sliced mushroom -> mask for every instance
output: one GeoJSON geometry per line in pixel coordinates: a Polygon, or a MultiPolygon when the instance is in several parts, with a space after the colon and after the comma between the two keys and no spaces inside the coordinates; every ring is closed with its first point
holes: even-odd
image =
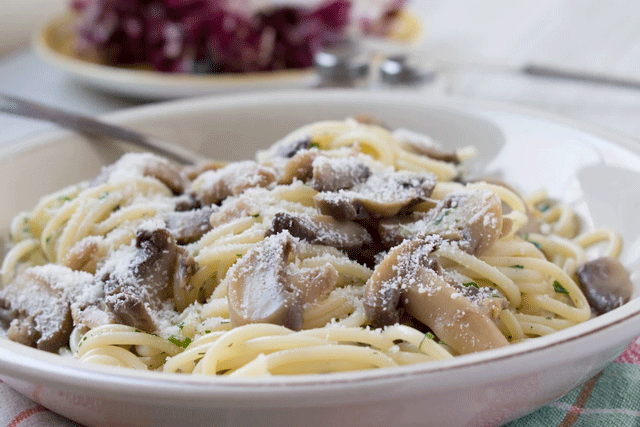
{"type": "Polygon", "coordinates": [[[382,246],[387,250],[400,244],[405,240],[414,238],[426,228],[425,224],[428,214],[423,212],[414,212],[409,215],[398,217],[381,219],[378,224],[378,233],[382,246]]]}
{"type": "Polygon", "coordinates": [[[182,245],[194,242],[198,240],[207,232],[212,229],[210,221],[211,214],[219,209],[214,205],[203,208],[194,210],[178,212],[173,212],[168,214],[165,219],[167,228],[176,240],[178,244],[182,245]]]}
{"type": "Polygon", "coordinates": [[[250,188],[261,187],[265,188],[276,181],[276,174],[274,169],[270,167],[261,165],[253,161],[245,161],[230,164],[216,171],[207,171],[198,176],[192,183],[192,190],[195,198],[200,201],[203,206],[214,204],[218,204],[229,196],[238,196],[246,190],[250,188]]]}
{"type": "Polygon", "coordinates": [[[302,311],[300,306],[294,303],[295,295],[293,287],[288,283],[286,275],[286,268],[292,247],[292,238],[287,232],[269,237],[246,253],[234,266],[229,283],[228,298],[231,323],[235,327],[251,323],[269,323],[282,325],[295,330],[300,329],[302,322],[302,311]]]}
{"type": "Polygon", "coordinates": [[[439,267],[428,255],[443,241],[438,237],[429,236],[425,239],[407,240],[393,249],[377,267],[365,287],[364,304],[368,320],[375,326],[382,326],[396,323],[399,317],[398,307],[402,303],[409,314],[430,328],[437,336],[460,354],[464,354],[507,345],[508,342],[488,315],[474,304],[462,293],[448,282],[444,276],[438,273],[439,267]]]}
{"type": "Polygon", "coordinates": [[[29,268],[20,274],[10,283],[0,291],[0,317],[5,321],[10,321],[6,336],[11,340],[43,350],[53,352],[67,345],[73,326],[70,308],[70,294],[76,291],[82,292],[85,285],[91,283],[93,275],[82,272],[75,272],[66,267],[49,265],[29,268]]]}
{"type": "Polygon", "coordinates": [[[336,220],[329,216],[323,215],[317,215],[311,216],[303,214],[292,214],[284,212],[279,212],[273,217],[271,228],[267,231],[267,235],[277,234],[285,230],[293,236],[311,243],[315,243],[333,247],[343,250],[352,250],[361,248],[372,244],[373,240],[371,236],[365,228],[353,222],[341,222],[336,220]]]}
{"type": "Polygon", "coordinates": [[[405,129],[400,128],[393,132],[393,136],[407,149],[412,152],[421,155],[437,160],[455,164],[460,164],[460,159],[455,151],[449,152],[445,151],[442,147],[427,135],[421,134],[405,129]]]}
{"type": "Polygon", "coordinates": [[[300,139],[291,141],[284,140],[277,144],[273,146],[273,151],[275,155],[279,157],[290,158],[294,157],[298,153],[302,150],[307,150],[311,148],[312,142],[310,137],[305,137],[300,139]]]}
{"type": "Polygon", "coordinates": [[[380,127],[389,130],[389,127],[383,122],[379,119],[368,114],[364,113],[360,113],[353,116],[353,119],[357,122],[361,124],[368,125],[372,125],[380,127]]]}
{"type": "Polygon", "coordinates": [[[282,174],[278,180],[278,184],[290,184],[295,180],[305,182],[311,179],[313,174],[313,162],[317,155],[317,151],[307,150],[302,150],[298,152],[285,163],[282,174]]]}
{"type": "Polygon", "coordinates": [[[493,192],[476,190],[468,192],[458,192],[449,194],[435,207],[426,214],[414,213],[411,217],[381,220],[378,227],[382,242],[390,247],[408,238],[412,238],[420,234],[437,234],[446,240],[458,242],[459,246],[468,253],[480,255],[495,243],[502,234],[503,225],[502,206],[501,201],[493,192]]]}
{"type": "Polygon", "coordinates": [[[164,307],[166,301],[175,297],[175,308],[182,311],[191,301],[184,300],[183,295],[190,295],[189,280],[196,270],[195,260],[182,248],[178,247],[168,230],[159,227],[137,230],[135,246],[123,248],[115,252],[105,261],[104,265],[96,275],[96,279],[88,288],[92,289],[90,294],[72,298],[72,315],[75,323],[91,328],[106,323],[122,323],[149,332],[154,332],[157,328],[158,311],[164,307]]]}
{"type": "Polygon", "coordinates": [[[94,274],[96,270],[98,258],[98,253],[100,249],[100,245],[101,237],[97,236],[89,236],[77,242],[69,251],[65,256],[61,263],[65,266],[75,271],[85,271],[94,274]]]}
{"type": "Polygon", "coordinates": [[[182,194],[184,192],[185,184],[185,179],[182,174],[180,169],[176,166],[164,159],[156,157],[145,165],[144,172],[144,176],[151,176],[157,179],[164,184],[176,195],[182,194]]]}
{"type": "Polygon", "coordinates": [[[630,300],[633,292],[633,285],[630,279],[630,274],[618,260],[607,257],[600,258],[586,262],[577,269],[576,274],[579,285],[586,297],[592,309],[598,314],[602,314],[610,311],[624,304],[630,300]]]}
{"type": "Polygon", "coordinates": [[[97,185],[109,182],[116,182],[134,176],[150,176],[155,178],[165,185],[176,195],[182,194],[184,190],[186,180],[182,173],[182,169],[171,163],[166,159],[150,153],[130,153],[124,155],[115,163],[103,169],[101,173],[93,180],[93,185],[97,185]]]}
{"type": "Polygon", "coordinates": [[[366,164],[354,157],[349,157],[329,158],[325,156],[318,156],[313,161],[312,181],[311,186],[316,190],[321,192],[324,191],[334,192],[339,190],[350,189],[357,185],[365,182],[371,175],[371,170],[366,164]]]}
{"type": "Polygon", "coordinates": [[[245,254],[236,264],[231,272],[228,294],[230,319],[234,327],[251,323],[268,323],[281,325],[294,330],[301,330],[305,306],[331,290],[337,284],[338,274],[330,264],[312,269],[289,266],[289,258],[295,242],[294,238],[286,231],[268,237],[245,254]]]}
{"type": "Polygon", "coordinates": [[[329,215],[339,220],[356,220],[360,221],[374,219],[394,217],[399,214],[408,213],[413,206],[427,199],[433,190],[435,183],[434,177],[428,174],[419,174],[405,171],[399,172],[384,173],[371,175],[367,181],[355,186],[351,189],[334,192],[321,192],[314,197],[314,201],[318,210],[325,215],[329,215]]]}
{"type": "Polygon", "coordinates": [[[329,262],[321,266],[309,268],[300,268],[294,265],[290,265],[287,269],[287,276],[295,291],[297,304],[303,306],[309,303],[313,303],[320,299],[327,296],[334,288],[339,278],[339,273],[329,262]]]}
{"type": "Polygon", "coordinates": [[[204,161],[195,165],[191,166],[185,168],[185,174],[189,180],[193,180],[197,178],[201,174],[207,171],[215,171],[224,167],[230,163],[225,161],[213,160],[207,160],[209,161],[204,161]]]}

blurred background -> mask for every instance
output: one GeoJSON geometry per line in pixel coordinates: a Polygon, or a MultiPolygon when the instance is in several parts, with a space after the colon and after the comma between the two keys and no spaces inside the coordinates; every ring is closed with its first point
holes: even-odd
{"type": "MultiPolygon", "coordinates": [[[[640,82],[640,2],[636,0],[523,0],[412,0],[407,5],[422,25],[421,42],[410,47],[409,54],[422,67],[439,66],[438,79],[412,88],[431,94],[444,94],[510,102],[532,107],[594,123],[631,136],[640,137],[640,90],[621,87],[552,78],[533,77],[522,74],[522,67],[533,64],[573,72],[601,75],[640,82]]],[[[29,43],[34,32],[69,9],[70,0],[0,0],[0,91],[90,113],[102,113],[150,101],[99,91],[77,83],[66,72],[45,62],[34,52],[29,43]]],[[[0,140],[7,141],[29,132],[44,129],[47,125],[0,116],[0,125],[5,130],[0,140]]],[[[315,0],[295,0],[299,3],[318,4],[315,0]]]]}
{"type": "MultiPolygon", "coordinates": [[[[407,5],[423,26],[421,42],[409,48],[409,56],[422,67],[438,67],[437,80],[411,88],[433,94],[444,94],[510,102],[532,107],[594,123],[634,137],[640,137],[640,79],[640,2],[633,0],[522,0],[411,0],[407,5]],[[591,76],[631,80],[633,88],[554,78],[531,77],[521,71],[528,65],[541,66],[591,76]]],[[[63,71],[46,63],[30,48],[29,41],[35,31],[69,9],[70,0],[0,0],[0,90],[57,105],[94,113],[101,113],[150,101],[100,91],[78,84],[63,71]]],[[[12,122],[2,139],[7,140],[24,134],[26,127],[14,126],[12,122]]],[[[315,0],[295,0],[300,4],[318,4],[315,0]]],[[[5,125],[7,119],[0,117],[0,125],[5,125]]]]}

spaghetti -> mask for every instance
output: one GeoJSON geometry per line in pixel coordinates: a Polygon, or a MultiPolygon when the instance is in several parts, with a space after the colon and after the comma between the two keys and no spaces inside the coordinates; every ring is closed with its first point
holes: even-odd
{"type": "Polygon", "coordinates": [[[320,373],[388,367],[443,359],[546,335],[590,319],[592,310],[576,272],[593,258],[588,249],[605,242],[604,257],[615,260],[621,251],[621,238],[609,229],[578,234],[579,222],[569,207],[549,200],[543,191],[524,199],[506,185],[484,182],[463,183],[459,164],[474,154],[472,147],[448,154],[426,137],[404,130],[395,131],[353,119],[315,123],[298,129],[257,156],[257,162],[213,163],[189,170],[179,168],[152,154],[128,154],[94,179],[44,197],[32,211],[18,215],[11,224],[11,249],[3,260],[0,300],[9,338],[36,347],[73,356],[87,362],[167,372],[237,376],[320,373]],[[29,306],[27,292],[38,305],[63,307],[55,310],[29,306]]]}

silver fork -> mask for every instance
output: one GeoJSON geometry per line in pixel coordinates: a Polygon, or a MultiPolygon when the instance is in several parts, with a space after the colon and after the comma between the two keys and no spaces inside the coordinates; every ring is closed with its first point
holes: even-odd
{"type": "Polygon", "coordinates": [[[194,164],[204,160],[204,156],[195,153],[189,150],[148,135],[119,126],[103,122],[91,117],[66,111],[58,108],[0,93],[0,112],[11,114],[19,116],[52,122],[64,128],[76,131],[94,138],[109,138],[130,143],[144,148],[183,164],[194,164]]]}

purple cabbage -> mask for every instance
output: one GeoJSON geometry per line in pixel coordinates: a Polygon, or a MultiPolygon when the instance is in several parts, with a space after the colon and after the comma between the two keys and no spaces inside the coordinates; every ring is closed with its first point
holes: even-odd
{"type": "Polygon", "coordinates": [[[350,22],[351,0],[328,0],[313,8],[283,6],[262,10],[252,15],[244,14],[228,6],[229,0],[73,0],[71,6],[79,16],[76,29],[78,50],[82,53],[95,53],[108,63],[119,65],[150,64],[155,70],[170,72],[208,73],[243,72],[304,68],[312,65],[314,53],[319,49],[344,37],[350,22]]]}

